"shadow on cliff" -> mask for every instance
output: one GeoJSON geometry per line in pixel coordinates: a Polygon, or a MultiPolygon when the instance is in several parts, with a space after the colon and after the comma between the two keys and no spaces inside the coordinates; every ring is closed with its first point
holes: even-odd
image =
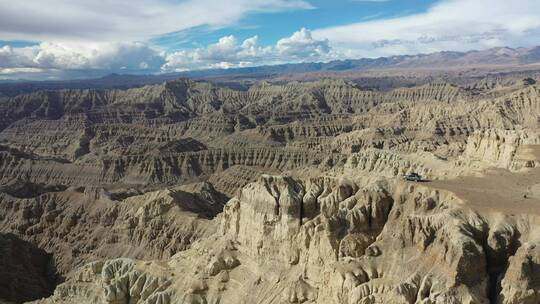
{"type": "Polygon", "coordinates": [[[34,300],[50,296],[53,292],[56,286],[58,279],[52,255],[37,247],[31,243],[23,240],[12,234],[0,234],[0,299],[6,301],[18,303],[34,300]]]}

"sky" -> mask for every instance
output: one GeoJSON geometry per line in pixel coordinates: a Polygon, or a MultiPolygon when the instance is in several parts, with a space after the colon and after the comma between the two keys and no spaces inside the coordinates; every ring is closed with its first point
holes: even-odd
{"type": "Polygon", "coordinates": [[[112,73],[129,74],[153,74],[215,68],[228,68],[299,62],[325,62],[335,60],[437,52],[478,50],[502,46],[518,48],[540,45],[540,0],[279,0],[8,0],[0,0],[0,79],[28,79],[41,80],[97,77],[112,73]]]}

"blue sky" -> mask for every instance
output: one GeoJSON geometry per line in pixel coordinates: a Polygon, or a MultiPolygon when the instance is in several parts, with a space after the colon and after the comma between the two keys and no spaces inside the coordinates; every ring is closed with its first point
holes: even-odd
{"type": "Polygon", "coordinates": [[[250,14],[235,24],[227,27],[214,29],[204,26],[175,33],[152,39],[153,42],[166,48],[173,50],[184,48],[201,47],[215,42],[224,36],[233,35],[242,40],[246,39],[255,35],[259,35],[259,42],[264,45],[274,44],[280,39],[302,28],[316,29],[349,24],[357,22],[378,19],[384,19],[409,15],[426,11],[436,0],[382,1],[368,1],[340,0],[330,1],[318,0],[309,2],[315,8],[266,13],[250,14]]]}
{"type": "Polygon", "coordinates": [[[0,79],[12,78],[45,79],[93,77],[113,72],[144,74],[215,68],[225,68],[296,62],[306,62],[425,53],[450,50],[463,51],[501,46],[528,47],[540,44],[540,0],[358,0],[230,0],[226,1],[204,0],[22,0],[0,0],[0,79]]]}

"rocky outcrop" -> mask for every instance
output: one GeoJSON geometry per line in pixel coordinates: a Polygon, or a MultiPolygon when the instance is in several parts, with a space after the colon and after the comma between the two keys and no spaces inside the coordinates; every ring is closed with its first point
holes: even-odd
{"type": "Polygon", "coordinates": [[[505,208],[479,208],[496,195],[471,196],[477,203],[463,198],[462,192],[474,186],[454,182],[452,190],[445,190],[444,181],[493,167],[521,171],[531,170],[539,165],[537,121],[540,114],[538,84],[496,80],[494,84],[453,85],[441,80],[428,82],[424,76],[422,84],[383,91],[363,88],[345,80],[328,80],[274,84],[262,82],[240,91],[185,79],[125,90],[57,90],[0,98],[0,233],[10,233],[53,256],[59,275],[66,279],[45,302],[98,303],[515,303],[537,301],[537,232],[538,216],[522,212],[535,206],[539,191],[531,173],[526,188],[516,190],[519,201],[508,194],[505,208]],[[413,184],[401,181],[400,174],[421,173],[426,183],[413,184]]]}
{"type": "Polygon", "coordinates": [[[271,172],[271,170],[247,166],[233,166],[229,168],[220,172],[214,174],[209,178],[209,182],[219,191],[231,197],[235,196],[236,192],[241,189],[247,184],[256,180],[262,175],[266,173],[271,172]]]}
{"type": "Polygon", "coordinates": [[[80,185],[95,185],[116,183],[169,185],[205,179],[214,172],[238,165],[277,170],[287,170],[314,165],[326,161],[326,155],[336,162],[334,153],[349,154],[368,148],[405,153],[430,152],[443,159],[456,159],[464,152],[469,135],[495,129],[535,128],[538,120],[538,89],[536,84],[513,87],[496,98],[480,96],[476,99],[464,89],[441,81],[410,88],[402,88],[384,92],[364,90],[347,81],[328,80],[280,85],[261,83],[243,92],[187,80],[178,80],[151,86],[126,90],[71,90],[38,92],[4,99],[0,106],[0,116],[7,118],[0,134],[3,147],[0,156],[2,183],[16,178],[37,184],[80,185]]]}
{"type": "Polygon", "coordinates": [[[383,150],[373,149],[365,149],[360,152],[352,154],[347,160],[343,167],[343,173],[347,176],[357,176],[362,175],[372,177],[397,177],[414,172],[419,173],[427,179],[433,179],[446,178],[458,175],[461,170],[451,165],[430,153],[425,152],[414,155],[407,155],[383,150]]]}
{"type": "Polygon", "coordinates": [[[535,132],[525,131],[491,129],[476,133],[469,137],[466,148],[462,156],[462,160],[468,166],[481,165],[516,170],[535,167],[539,164],[536,155],[531,155],[528,151],[528,147],[540,144],[540,135],[535,132]]]}
{"type": "Polygon", "coordinates": [[[504,303],[508,304],[519,303],[538,303],[540,300],[540,247],[538,239],[525,243],[519,248],[514,256],[510,257],[508,268],[505,275],[502,279],[501,285],[502,285],[501,295],[497,299],[498,303],[504,303]]]}
{"type": "Polygon", "coordinates": [[[226,197],[216,191],[208,184],[192,186],[183,186],[166,190],[161,190],[140,195],[130,195],[128,191],[122,193],[117,189],[111,192],[101,189],[69,189],[63,192],[42,194],[32,198],[19,199],[6,194],[0,194],[0,230],[18,235],[38,247],[55,254],[55,263],[60,273],[65,274],[83,263],[99,258],[122,256],[140,258],[166,258],[189,247],[193,241],[214,231],[214,225],[209,220],[222,210],[226,197]],[[119,202],[110,197],[122,199],[119,202]]]}
{"type": "Polygon", "coordinates": [[[90,302],[127,303],[211,303],[226,303],[536,303],[538,290],[535,269],[538,265],[538,231],[534,230],[540,218],[526,215],[508,216],[495,212],[479,213],[469,208],[452,193],[404,183],[363,187],[345,179],[319,178],[303,181],[281,176],[262,176],[259,180],[244,187],[239,195],[228,202],[222,215],[216,219],[221,227],[215,235],[194,244],[192,248],[179,253],[164,263],[113,260],[85,266],[58,288],[51,300],[65,303],[84,296],[90,302]]]}
{"type": "Polygon", "coordinates": [[[150,184],[169,185],[174,183],[195,181],[199,178],[238,165],[258,167],[270,170],[287,170],[311,165],[315,166],[329,160],[335,162],[345,159],[346,156],[334,153],[326,155],[295,149],[257,148],[233,149],[210,149],[193,152],[177,152],[178,148],[168,154],[165,147],[158,153],[147,155],[105,156],[100,159],[89,157],[73,162],[26,153],[10,148],[4,148],[0,145],[0,181],[8,182],[14,179],[26,180],[35,183],[49,183],[70,186],[111,184],[118,183],[140,185],[150,184]],[[78,174],[85,171],[84,175],[78,174]]]}

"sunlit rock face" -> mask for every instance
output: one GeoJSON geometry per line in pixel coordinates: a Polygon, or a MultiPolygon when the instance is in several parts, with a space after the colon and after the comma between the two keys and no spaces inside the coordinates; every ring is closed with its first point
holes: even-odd
{"type": "Polygon", "coordinates": [[[84,299],[98,303],[123,301],[173,303],[184,301],[190,303],[306,303],[494,303],[534,303],[538,296],[535,270],[538,266],[538,225],[540,217],[528,215],[510,216],[495,212],[479,213],[467,207],[463,201],[452,193],[419,185],[399,183],[383,188],[379,186],[360,186],[344,179],[319,178],[299,180],[281,176],[263,176],[259,180],[244,187],[238,196],[227,203],[222,214],[213,220],[218,227],[214,234],[193,244],[191,248],[180,252],[165,261],[148,262],[124,259],[88,264],[69,276],[67,282],[60,285],[48,301],[75,302],[84,299]]]}
{"type": "Polygon", "coordinates": [[[0,98],[0,249],[5,258],[0,277],[6,292],[0,292],[0,301],[51,303],[378,303],[539,303],[539,271],[540,177],[539,86],[511,73],[458,83],[424,78],[416,84],[383,90],[367,89],[353,82],[331,79],[308,82],[259,82],[242,91],[196,81],[180,80],[125,90],[72,90],[42,91],[0,98]],[[423,179],[418,183],[402,180],[403,174],[418,173],[423,179]]]}

